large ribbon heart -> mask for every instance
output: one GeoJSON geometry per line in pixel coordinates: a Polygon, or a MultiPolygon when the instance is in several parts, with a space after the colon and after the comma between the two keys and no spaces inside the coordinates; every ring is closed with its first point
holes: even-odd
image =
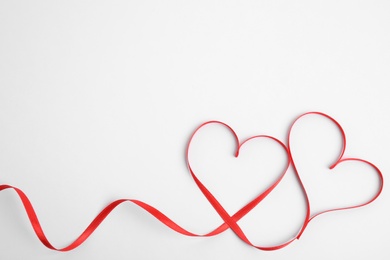
{"type": "Polygon", "coordinates": [[[286,246],[296,239],[294,238],[282,244],[274,246],[258,246],[251,243],[237,223],[237,222],[263,200],[280,182],[284,176],[290,164],[290,158],[288,150],[282,142],[272,136],[262,135],[253,136],[240,143],[237,135],[233,129],[225,123],[218,121],[210,121],[201,125],[194,131],[189,140],[186,152],[186,159],[189,170],[195,182],[204,195],[224,221],[224,223],[216,229],[205,236],[209,236],[218,234],[229,228],[231,228],[241,240],[250,245],[261,250],[276,250],[286,246]],[[216,124],[221,125],[228,129],[232,135],[235,142],[236,149],[234,154],[237,158],[243,145],[254,139],[261,138],[271,139],[280,145],[285,150],[287,157],[287,162],[285,167],[276,180],[267,188],[263,191],[254,199],[247,204],[233,215],[231,217],[229,214],[221,204],[199,179],[196,175],[190,162],[189,155],[192,142],[199,130],[210,124],[216,124]]]}
{"type": "Polygon", "coordinates": [[[380,170],[372,163],[366,160],[359,158],[352,158],[344,157],[344,153],[346,148],[346,136],[344,131],[340,124],[336,120],[329,116],[323,113],[319,112],[309,112],[301,115],[294,120],[289,130],[288,139],[288,146],[290,153],[292,166],[301,186],[304,193],[306,206],[306,215],[304,224],[301,229],[297,237],[298,238],[302,235],[309,222],[318,216],[328,212],[332,212],[342,210],[357,208],[364,206],[370,203],[376,199],[380,194],[382,190],[383,186],[383,176],[380,170]],[[308,115],[315,115],[323,117],[331,121],[337,128],[341,135],[341,140],[342,144],[339,155],[338,154],[336,161],[328,168],[331,170],[335,169],[338,166],[347,162],[351,162],[364,164],[368,166],[373,169],[379,180],[379,187],[376,193],[371,197],[362,203],[357,204],[343,207],[337,207],[321,211],[314,214],[311,213],[310,200],[309,195],[305,188],[302,177],[299,173],[297,165],[294,159],[293,153],[291,149],[291,134],[294,127],[299,120],[308,115]]]}

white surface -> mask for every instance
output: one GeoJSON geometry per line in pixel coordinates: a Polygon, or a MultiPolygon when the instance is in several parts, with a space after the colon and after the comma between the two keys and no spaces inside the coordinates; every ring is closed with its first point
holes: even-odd
{"type": "MultiPolygon", "coordinates": [[[[131,204],[120,206],[82,246],[68,254],[47,250],[36,238],[16,194],[10,191],[0,192],[0,259],[220,259],[388,259],[390,255],[388,244],[390,195],[387,188],[390,168],[388,148],[390,144],[389,100],[390,40],[390,3],[386,1],[0,1],[0,181],[20,188],[30,197],[50,241],[58,247],[65,246],[78,236],[100,210],[110,201],[120,198],[137,198],[155,206],[187,229],[201,233],[209,231],[220,223],[220,219],[195,186],[185,166],[184,151],[189,135],[201,122],[213,119],[226,122],[236,130],[241,140],[256,134],[270,134],[285,142],[288,128],[294,118],[303,112],[315,110],[330,114],[340,122],[347,134],[346,156],[360,157],[372,161],[383,171],[385,179],[384,191],[378,200],[364,208],[325,215],[312,222],[300,240],[280,251],[266,252],[256,250],[243,243],[230,230],[213,238],[189,238],[174,233],[131,204]]],[[[284,161],[283,153],[275,144],[254,142],[245,147],[238,159],[233,158],[232,138],[222,128],[211,126],[202,130],[192,157],[199,176],[232,214],[271,180],[284,161]]],[[[339,168],[336,173],[328,173],[327,168],[339,149],[339,135],[328,121],[317,118],[305,118],[297,126],[293,143],[316,210],[359,202],[374,192],[377,182],[369,168],[353,165],[339,168]],[[343,187],[349,191],[343,195],[343,187]]],[[[282,183],[263,203],[240,222],[250,239],[257,244],[273,244],[289,238],[299,229],[303,214],[303,201],[292,172],[288,173],[282,183]]]]}

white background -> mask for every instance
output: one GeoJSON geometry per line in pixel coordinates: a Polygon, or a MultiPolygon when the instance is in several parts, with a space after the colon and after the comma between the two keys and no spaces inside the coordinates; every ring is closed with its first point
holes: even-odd
{"type": "MultiPolygon", "coordinates": [[[[257,134],[269,134],[287,143],[287,131],[294,118],[306,111],[323,111],[338,120],[347,134],[346,156],[361,157],[374,163],[384,172],[385,184],[381,197],[367,207],[324,215],[312,222],[300,240],[281,250],[272,252],[259,251],[240,241],[230,230],[211,238],[190,238],[175,233],[130,203],[119,206],[84,244],[72,252],[60,253],[45,248],[35,236],[16,193],[11,190],[0,192],[0,259],[319,259],[388,259],[390,255],[388,244],[390,196],[388,190],[390,130],[389,114],[390,24],[390,3],[386,1],[74,1],[2,1],[0,5],[0,183],[13,185],[23,190],[31,200],[49,239],[55,246],[62,247],[73,241],[106,204],[118,198],[136,198],[155,206],[185,228],[198,233],[207,233],[222,222],[196,187],[185,165],[184,151],[191,132],[202,122],[214,119],[226,122],[235,129],[241,140],[257,134]]],[[[234,157],[234,140],[223,127],[213,125],[203,129],[194,141],[191,159],[198,175],[227,209],[232,214],[275,179],[286,159],[282,149],[270,141],[256,140],[244,147],[238,159],[234,157]]],[[[371,168],[360,164],[341,165],[332,173],[326,168],[336,159],[340,146],[340,135],[329,121],[311,115],[299,122],[293,132],[293,153],[312,200],[313,211],[358,203],[370,198],[377,188],[378,180],[371,168]]],[[[293,172],[289,171],[280,185],[264,202],[239,223],[254,244],[271,245],[285,241],[298,232],[304,213],[304,203],[293,172]]]]}

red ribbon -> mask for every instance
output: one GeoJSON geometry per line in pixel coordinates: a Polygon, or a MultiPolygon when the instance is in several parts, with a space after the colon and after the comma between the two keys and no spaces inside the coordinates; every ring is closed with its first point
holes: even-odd
{"type": "Polygon", "coordinates": [[[289,130],[287,146],[277,139],[271,136],[265,135],[259,135],[251,137],[240,143],[237,135],[232,128],[223,122],[215,121],[211,121],[203,123],[194,131],[189,140],[186,151],[186,161],[190,174],[201,191],[223,220],[224,222],[214,230],[206,234],[201,235],[190,232],[180,226],[160,211],[152,206],[139,200],[131,199],[120,199],[112,202],[102,210],[76,240],[69,245],[63,248],[55,248],[49,241],[44,233],[34,209],[30,201],[23,191],[15,187],[8,185],[0,185],[0,191],[8,189],[13,189],[17,193],[21,200],[34,231],[39,239],[47,248],[58,251],[69,251],[74,249],[81,245],[116,207],[125,202],[132,202],[145,210],[152,215],[158,220],[173,230],[187,236],[200,236],[205,237],[214,236],[223,232],[229,228],[244,242],[251,246],[261,250],[278,250],[290,244],[295,240],[300,238],[310,221],[322,214],[329,212],[349,209],[361,207],[369,204],[375,200],[380,194],[383,188],[383,176],[379,168],[370,162],[359,158],[343,158],[346,145],[346,136],[340,124],[333,118],[323,113],[317,112],[308,112],[300,116],[294,120],[289,130]],[[224,126],[231,132],[234,137],[236,145],[236,149],[235,156],[238,157],[241,146],[250,140],[257,138],[264,138],[272,140],[278,143],[285,151],[288,159],[285,167],[280,175],[274,183],[264,191],[234,214],[230,215],[206,187],[197,177],[191,167],[189,159],[189,151],[192,141],[198,130],[209,124],[218,124],[224,126]],[[341,163],[353,161],[366,164],[374,169],[379,178],[380,182],[379,188],[374,196],[364,203],[352,206],[327,210],[311,215],[309,198],[299,174],[292,155],[290,142],[292,129],[298,120],[308,115],[318,115],[327,118],[337,126],[342,136],[342,148],[337,160],[330,166],[330,170],[336,167],[341,163]],[[237,222],[267,197],[280,182],[291,165],[296,175],[300,186],[303,192],[306,206],[306,215],[299,232],[292,238],[278,245],[272,246],[258,246],[250,242],[240,227],[237,222]]]}

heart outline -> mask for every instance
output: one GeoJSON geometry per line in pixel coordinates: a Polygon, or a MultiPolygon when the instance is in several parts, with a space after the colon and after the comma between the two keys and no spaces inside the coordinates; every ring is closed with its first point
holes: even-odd
{"type": "Polygon", "coordinates": [[[330,116],[326,114],[321,112],[314,111],[302,114],[295,119],[291,125],[288,132],[288,137],[287,146],[289,150],[291,165],[301,187],[304,194],[306,207],[306,213],[305,220],[301,229],[296,238],[299,239],[303,233],[310,222],[315,218],[321,215],[326,213],[357,208],[365,206],[369,204],[379,197],[383,189],[383,184],[384,182],[383,175],[377,166],[370,162],[366,160],[360,158],[352,157],[347,157],[343,158],[346,148],[346,135],[342,127],[335,119],[330,116]],[[318,115],[324,117],[329,120],[336,125],[342,137],[342,145],[340,153],[337,158],[335,162],[329,166],[330,171],[335,168],[342,163],[351,161],[363,163],[374,169],[380,181],[379,187],[376,193],[370,198],[365,202],[350,206],[333,208],[321,211],[311,216],[310,207],[310,203],[309,196],[304,186],[304,184],[300,176],[293,158],[291,148],[291,133],[294,126],[299,120],[308,115],[318,115]]]}
{"type": "Polygon", "coordinates": [[[189,172],[200,190],[224,221],[224,223],[214,230],[206,235],[216,235],[230,227],[235,234],[244,242],[258,249],[269,251],[283,248],[295,240],[295,237],[281,244],[274,246],[258,246],[251,243],[237,223],[237,221],[243,217],[266,197],[278,185],[285,175],[291,163],[291,157],[288,148],[285,144],[276,138],[268,135],[258,135],[250,137],[241,142],[240,142],[238,137],[234,130],[228,125],[220,121],[208,121],[196,128],[189,139],[186,150],[186,161],[189,172]],[[209,124],[219,124],[227,128],[234,137],[236,149],[235,153],[235,157],[238,157],[241,147],[250,140],[257,138],[267,138],[275,141],[282,146],[286,153],[287,157],[287,162],[286,166],[274,183],[269,186],[266,190],[262,192],[254,199],[247,204],[233,215],[231,217],[229,214],[206,187],[197,177],[191,166],[189,156],[189,152],[193,138],[194,138],[199,130],[209,124]]]}

